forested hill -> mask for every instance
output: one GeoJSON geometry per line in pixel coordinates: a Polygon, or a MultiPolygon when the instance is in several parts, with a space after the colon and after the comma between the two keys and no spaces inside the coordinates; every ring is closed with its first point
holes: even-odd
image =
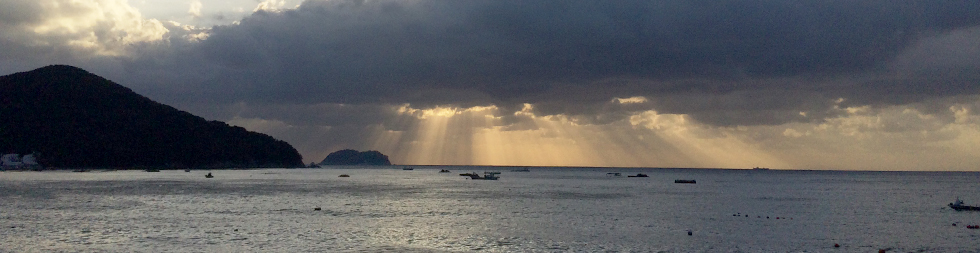
{"type": "Polygon", "coordinates": [[[151,100],[127,88],[81,69],[70,66],[49,66],[27,72],[23,72],[0,77],[0,153],[36,153],[39,162],[45,167],[140,167],[205,168],[258,167],[303,167],[302,157],[290,144],[267,135],[253,132],[218,121],[211,121],[151,100]]]}
{"type": "Polygon", "coordinates": [[[361,152],[349,149],[346,149],[330,153],[319,165],[391,165],[391,164],[387,156],[377,151],[367,151],[361,152]]]}

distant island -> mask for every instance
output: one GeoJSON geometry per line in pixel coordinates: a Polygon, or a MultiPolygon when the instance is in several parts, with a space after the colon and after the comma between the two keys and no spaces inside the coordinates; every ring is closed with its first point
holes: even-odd
{"type": "Polygon", "coordinates": [[[45,167],[72,168],[239,168],[272,167],[303,167],[302,156],[290,144],[267,135],[253,132],[218,121],[211,121],[151,100],[127,88],[81,69],[72,66],[56,65],[0,77],[0,153],[35,154],[38,163],[45,167]]]}
{"type": "Polygon", "coordinates": [[[349,149],[346,149],[330,153],[319,165],[391,165],[391,164],[387,156],[377,151],[367,151],[361,152],[349,149]]]}

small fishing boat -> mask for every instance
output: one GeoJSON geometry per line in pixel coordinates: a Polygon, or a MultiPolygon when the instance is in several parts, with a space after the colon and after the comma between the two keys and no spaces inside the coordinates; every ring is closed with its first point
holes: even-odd
{"type": "Polygon", "coordinates": [[[441,173],[448,173],[451,171],[444,169],[442,169],[438,172],[441,173]]]}
{"type": "Polygon", "coordinates": [[[675,180],[674,183],[683,184],[696,184],[696,180],[685,180],[677,179],[679,180],[675,180]]]}
{"type": "Polygon", "coordinates": [[[499,179],[499,174],[501,174],[501,172],[484,172],[484,175],[482,176],[474,172],[472,173],[463,173],[459,175],[462,176],[468,176],[471,178],[469,179],[478,180],[495,180],[499,179]]]}
{"type": "Polygon", "coordinates": [[[213,178],[214,176],[210,173],[209,173],[204,176],[207,178],[213,178]]]}
{"type": "Polygon", "coordinates": [[[626,177],[649,177],[648,175],[641,173],[639,173],[635,175],[630,175],[626,177]]]}
{"type": "Polygon", "coordinates": [[[406,167],[402,168],[402,170],[414,170],[414,168],[410,167],[406,167]]]}
{"type": "Polygon", "coordinates": [[[961,201],[958,197],[955,202],[948,204],[949,207],[957,211],[980,211],[980,207],[974,206],[965,205],[962,200],[961,201]]]}

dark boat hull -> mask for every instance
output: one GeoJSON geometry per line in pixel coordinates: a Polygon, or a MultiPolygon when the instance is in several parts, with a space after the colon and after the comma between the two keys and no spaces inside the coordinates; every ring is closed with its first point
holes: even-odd
{"type": "Polygon", "coordinates": [[[957,205],[949,205],[950,208],[955,210],[958,211],[980,211],[980,207],[973,206],[957,205]]]}

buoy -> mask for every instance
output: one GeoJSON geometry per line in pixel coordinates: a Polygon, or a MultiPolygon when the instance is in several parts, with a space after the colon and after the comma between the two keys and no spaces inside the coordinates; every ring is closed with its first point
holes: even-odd
{"type": "Polygon", "coordinates": [[[835,248],[839,248],[840,246],[840,245],[835,243],[834,246],[835,248]]]}
{"type": "Polygon", "coordinates": [[[689,236],[692,236],[693,232],[692,234],[692,231],[688,230],[687,233],[689,236]]]}
{"type": "Polygon", "coordinates": [[[315,211],[319,211],[322,209],[319,207],[315,207],[314,209],[315,211]]]}

